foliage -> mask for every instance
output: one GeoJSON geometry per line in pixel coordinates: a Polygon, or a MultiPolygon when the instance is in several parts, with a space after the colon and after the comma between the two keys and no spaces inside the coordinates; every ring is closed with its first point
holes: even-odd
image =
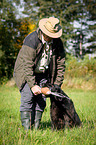
{"type": "Polygon", "coordinates": [[[63,33],[62,38],[64,45],[67,51],[70,51],[69,46],[70,46],[69,41],[71,41],[73,45],[72,50],[71,48],[72,53],[71,51],[72,54],[74,49],[74,55],[77,57],[81,57],[87,53],[92,53],[95,51],[96,45],[95,37],[96,33],[96,23],[95,18],[94,16],[96,12],[95,5],[95,0],[76,0],[78,1],[70,0],[63,1],[61,0],[51,0],[53,1],[47,0],[36,0],[38,1],[33,0],[29,1],[30,0],[24,0],[25,3],[24,8],[25,8],[23,13],[28,15],[28,16],[36,21],[40,20],[42,18],[52,16],[59,18],[63,29],[63,33]],[[82,45],[87,43],[91,46],[89,47],[82,45]],[[79,25],[79,27],[74,26],[74,22],[77,22],[77,25],[79,25]],[[89,42],[94,42],[90,44],[89,42]],[[89,34],[89,38],[88,36],[89,34]]]}
{"type": "Polygon", "coordinates": [[[80,60],[75,57],[70,56],[72,55],[67,55],[66,62],[66,66],[64,78],[65,78],[63,84],[64,88],[66,87],[77,88],[81,88],[85,90],[85,89],[88,90],[96,90],[96,82],[95,84],[96,80],[96,59],[92,58],[89,61],[89,57],[86,55],[83,60],[80,60]]]}
{"type": "Polygon", "coordinates": [[[69,55],[66,60],[66,74],[68,74],[71,78],[74,77],[72,78],[77,77],[86,77],[86,75],[90,75],[89,76],[91,75],[92,77],[96,77],[96,59],[92,58],[91,59],[90,61],[87,55],[86,55],[83,60],[79,60],[76,58],[69,55]]]}
{"type": "MultiPolygon", "coordinates": [[[[26,19],[25,18],[19,19],[16,18],[17,14],[16,4],[18,4],[21,2],[17,1],[12,1],[8,0],[8,1],[5,0],[0,3],[2,3],[1,8],[1,20],[0,25],[1,23],[0,32],[0,37],[1,35],[0,43],[0,75],[1,77],[5,77],[5,76],[9,79],[11,78],[13,74],[13,70],[16,58],[19,51],[23,43],[23,41],[25,37],[29,32],[34,30],[35,28],[35,24],[33,24],[33,22],[26,19]]],[[[1,80],[3,78],[0,78],[0,82],[1,80]]]]}
{"type": "Polygon", "coordinates": [[[37,25],[33,24],[34,23],[26,18],[23,18],[18,20],[18,25],[16,27],[17,31],[18,29],[18,34],[16,38],[15,36],[16,43],[14,44],[16,49],[17,49],[16,53],[15,54],[15,60],[17,56],[20,49],[21,49],[23,42],[25,38],[28,34],[33,32],[36,28],[36,26],[37,25]]]}
{"type": "Polygon", "coordinates": [[[86,55],[84,54],[92,52],[91,53],[95,52],[96,44],[95,38],[96,34],[96,30],[95,13],[96,12],[95,5],[95,0],[76,0],[78,1],[70,0],[64,0],[66,1],[60,0],[51,0],[53,1],[47,0],[36,0],[38,1],[32,0],[24,0],[24,3],[22,3],[18,0],[4,0],[0,2],[1,6],[1,11],[0,9],[1,14],[0,29],[0,37],[1,35],[0,44],[0,77],[4,77],[5,79],[5,75],[9,80],[12,76],[15,61],[18,53],[23,43],[25,36],[36,29],[38,21],[42,18],[52,16],[59,18],[63,29],[63,33],[62,38],[64,45],[65,48],[68,53],[74,53],[72,54],[78,57],[81,55],[81,54],[86,55]],[[22,17],[18,18],[19,12],[17,8],[17,6],[23,5],[24,4],[24,9],[23,13],[26,14],[26,18],[22,17]],[[74,24],[75,20],[79,24],[81,24],[79,28],[74,27],[74,24]],[[90,47],[85,46],[82,44],[87,44],[85,43],[90,43],[90,47]],[[69,41],[71,40],[72,44],[72,49],[70,49],[70,45],[69,41]],[[92,37],[87,37],[90,35],[92,37]],[[80,55],[80,51],[82,51],[82,52],[80,55]],[[80,48],[81,45],[81,50],[80,48]]]}
{"type": "Polygon", "coordinates": [[[39,144],[48,145],[50,144],[55,145],[81,145],[79,144],[86,145],[95,145],[96,141],[95,137],[96,135],[96,124],[95,120],[96,110],[95,108],[96,104],[96,91],[85,91],[73,89],[68,89],[64,91],[68,94],[73,101],[76,109],[76,110],[79,115],[82,122],[82,127],[78,128],[68,129],[57,131],[53,131],[51,130],[50,111],[50,102],[48,98],[47,99],[47,105],[42,118],[41,122],[41,126],[39,130],[29,130],[28,132],[24,131],[21,125],[19,109],[20,105],[20,94],[17,88],[15,87],[7,87],[4,85],[0,87],[0,98],[1,96],[0,103],[0,123],[0,144],[15,145],[35,145],[39,144]]]}
{"type": "Polygon", "coordinates": [[[75,49],[75,53],[79,56],[82,55],[80,56],[90,53],[94,53],[96,49],[96,40],[95,42],[96,34],[96,18],[94,16],[96,12],[95,1],[96,0],[83,0],[82,3],[83,7],[82,8],[82,12],[80,13],[82,17],[78,19],[80,20],[78,21],[80,26],[80,28],[79,26],[76,32],[75,30],[75,35],[72,40],[75,42],[72,44],[76,45],[72,47],[75,49]],[[80,46],[81,48],[82,54],[79,53],[80,51],[79,52],[80,46]],[[85,44],[87,43],[87,45],[83,45],[85,44]],[[81,47],[80,45],[78,44],[81,44],[81,47]]]}
{"type": "MultiPolygon", "coordinates": [[[[12,68],[14,64],[15,58],[14,60],[15,50],[16,48],[14,47],[15,39],[15,38],[17,34],[16,27],[17,23],[16,18],[17,11],[16,10],[13,2],[15,2],[15,0],[13,1],[10,0],[6,1],[8,0],[4,0],[0,2],[1,4],[1,19],[0,26],[1,24],[0,31],[0,37],[1,35],[0,44],[0,50],[2,54],[0,57],[0,76],[7,76],[7,78],[10,78],[12,75],[12,68]]],[[[18,2],[20,1],[16,2],[16,4],[20,3],[18,2]]]]}
{"type": "MultiPolygon", "coordinates": [[[[85,0],[84,1],[86,5],[86,8],[88,12],[88,20],[90,21],[89,25],[89,29],[93,35],[91,37],[88,41],[90,42],[94,42],[95,46],[94,48],[96,48],[96,43],[95,39],[96,37],[96,16],[95,18],[96,11],[96,4],[95,0],[87,0],[89,1],[85,0]]],[[[93,46],[94,46],[94,45],[93,44],[93,46]]]]}
{"type": "Polygon", "coordinates": [[[72,33],[73,29],[73,25],[72,23],[76,18],[79,19],[80,15],[78,17],[78,13],[83,10],[79,9],[79,6],[81,6],[81,3],[77,3],[73,0],[69,1],[65,1],[59,0],[58,1],[54,0],[53,1],[47,0],[48,1],[43,0],[39,1],[41,0],[33,1],[35,0],[28,1],[24,0],[25,4],[24,6],[25,10],[24,9],[24,14],[27,14],[29,17],[35,19],[33,20],[38,20],[42,18],[51,16],[58,17],[60,19],[60,23],[61,23],[63,29],[63,33],[62,38],[65,45],[66,45],[67,42],[69,38],[73,35],[72,33]],[[34,12],[34,10],[37,10],[37,13],[34,12]],[[32,4],[29,7],[29,5],[31,2],[32,4]],[[26,10],[30,9],[29,10],[29,11],[26,10]]]}

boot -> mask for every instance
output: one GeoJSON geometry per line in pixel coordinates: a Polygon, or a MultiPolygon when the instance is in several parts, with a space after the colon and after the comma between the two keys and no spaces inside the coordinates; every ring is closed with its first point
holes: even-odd
{"type": "Polygon", "coordinates": [[[26,112],[21,111],[21,119],[22,125],[24,128],[24,130],[32,129],[31,128],[34,123],[35,113],[34,112],[30,112],[26,111],[26,112]]]}
{"type": "Polygon", "coordinates": [[[33,128],[35,117],[35,111],[34,109],[31,113],[31,130],[33,128]]]}
{"type": "Polygon", "coordinates": [[[40,120],[41,122],[42,112],[38,111],[37,111],[35,113],[35,129],[38,129],[39,128],[40,120]]]}

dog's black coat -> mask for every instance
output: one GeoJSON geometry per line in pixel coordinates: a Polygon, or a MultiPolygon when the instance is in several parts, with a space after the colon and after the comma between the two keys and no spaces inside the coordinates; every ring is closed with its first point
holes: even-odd
{"type": "Polygon", "coordinates": [[[63,92],[59,86],[55,85],[51,85],[48,83],[44,84],[42,84],[42,87],[46,87],[45,86],[47,87],[53,92],[61,93],[63,96],[64,97],[58,97],[53,95],[49,95],[51,103],[50,110],[51,121],[52,125],[52,129],[64,129],[66,127],[71,127],[69,128],[76,126],[80,126],[81,124],[80,118],[79,117],[76,111],[72,100],[63,92]]]}

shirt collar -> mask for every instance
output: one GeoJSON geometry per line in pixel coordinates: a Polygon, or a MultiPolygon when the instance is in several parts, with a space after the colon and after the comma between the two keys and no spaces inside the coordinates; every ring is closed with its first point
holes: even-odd
{"type": "Polygon", "coordinates": [[[42,41],[43,45],[45,43],[48,43],[44,40],[43,33],[42,36],[42,41]]]}

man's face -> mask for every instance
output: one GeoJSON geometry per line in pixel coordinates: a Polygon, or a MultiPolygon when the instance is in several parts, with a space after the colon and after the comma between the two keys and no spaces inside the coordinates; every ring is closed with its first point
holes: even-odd
{"type": "Polygon", "coordinates": [[[53,39],[52,38],[43,33],[44,40],[48,42],[49,42],[53,39]]]}

